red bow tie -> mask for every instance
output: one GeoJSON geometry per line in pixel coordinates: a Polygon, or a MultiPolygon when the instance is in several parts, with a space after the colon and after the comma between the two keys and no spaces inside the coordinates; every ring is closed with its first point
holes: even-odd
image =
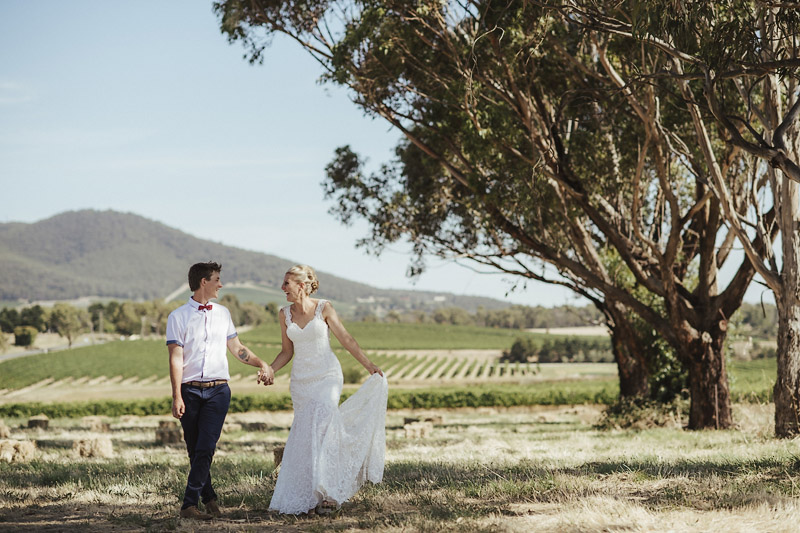
{"type": "Polygon", "coordinates": [[[197,309],[201,311],[206,310],[210,310],[212,309],[212,305],[210,304],[206,305],[200,305],[197,309]]]}

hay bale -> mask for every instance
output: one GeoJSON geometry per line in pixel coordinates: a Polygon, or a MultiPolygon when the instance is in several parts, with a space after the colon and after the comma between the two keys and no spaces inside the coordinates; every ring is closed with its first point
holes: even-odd
{"type": "Polygon", "coordinates": [[[48,428],[49,422],[49,418],[45,415],[42,414],[30,417],[27,423],[28,428],[33,428],[45,430],[48,428]]]}
{"type": "Polygon", "coordinates": [[[238,423],[233,423],[225,422],[223,425],[222,432],[224,433],[228,433],[242,430],[242,425],[238,423]]]}
{"type": "Polygon", "coordinates": [[[281,464],[285,448],[285,446],[279,446],[274,449],[273,452],[275,467],[276,468],[281,464]]]}
{"type": "Polygon", "coordinates": [[[81,457],[86,457],[90,458],[94,457],[103,458],[108,458],[113,456],[113,446],[110,437],[103,437],[80,439],[73,442],[73,450],[81,457]]]}
{"type": "Polygon", "coordinates": [[[269,428],[269,424],[262,422],[253,422],[249,423],[243,423],[242,425],[245,430],[253,432],[256,431],[267,431],[269,428]]]}
{"type": "Polygon", "coordinates": [[[156,431],[156,442],[162,444],[172,444],[179,443],[183,440],[180,426],[175,421],[159,421],[159,427],[156,431]]]}
{"type": "Polygon", "coordinates": [[[9,440],[0,440],[0,461],[11,463],[28,462],[34,458],[36,446],[34,442],[30,441],[9,440]]]}
{"type": "Polygon", "coordinates": [[[430,422],[417,422],[413,423],[404,425],[405,438],[409,439],[413,439],[426,438],[432,432],[433,426],[430,422]]]}
{"type": "Polygon", "coordinates": [[[6,439],[10,437],[10,430],[5,424],[3,420],[0,420],[0,439],[6,439]]]}
{"type": "Polygon", "coordinates": [[[110,431],[110,425],[104,417],[98,416],[87,416],[82,419],[84,427],[93,432],[106,433],[110,431]]]}

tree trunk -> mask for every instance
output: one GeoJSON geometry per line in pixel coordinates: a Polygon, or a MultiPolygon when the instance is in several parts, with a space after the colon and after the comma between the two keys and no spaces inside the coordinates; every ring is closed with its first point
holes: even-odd
{"type": "Polygon", "coordinates": [[[777,367],[777,377],[774,389],[775,417],[775,431],[777,437],[793,437],[800,434],[800,281],[800,233],[797,229],[800,224],[800,185],[786,180],[782,185],[780,201],[780,214],[782,261],[780,288],[774,291],[778,312],[777,367]]]}
{"type": "Polygon", "coordinates": [[[613,354],[618,367],[620,398],[644,398],[649,396],[650,389],[649,384],[649,370],[640,338],[632,323],[626,317],[627,312],[623,307],[611,303],[604,311],[611,334],[611,341],[613,354]]]}
{"type": "Polygon", "coordinates": [[[689,344],[687,363],[689,370],[688,377],[691,400],[688,429],[727,429],[732,425],[731,402],[724,353],[724,342],[727,335],[727,324],[724,320],[719,323],[719,329],[715,332],[703,332],[701,336],[689,344]]]}
{"type": "Polygon", "coordinates": [[[797,292],[797,284],[795,281],[795,290],[786,292],[780,300],[778,307],[779,313],[777,348],[777,378],[774,388],[775,418],[775,432],[778,437],[794,437],[800,434],[800,299],[797,292]],[[793,300],[791,306],[786,300],[793,300]]]}

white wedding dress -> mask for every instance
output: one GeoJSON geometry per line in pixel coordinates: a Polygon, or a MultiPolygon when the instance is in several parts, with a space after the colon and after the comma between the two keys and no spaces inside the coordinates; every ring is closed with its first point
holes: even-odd
{"type": "Polygon", "coordinates": [[[313,319],[303,328],[292,322],[290,307],[283,307],[287,328],[287,335],[294,344],[294,360],[291,372],[290,390],[294,409],[294,419],[287,441],[279,474],[269,508],[288,514],[306,513],[325,500],[341,504],[353,496],[366,481],[377,483],[383,478],[385,447],[385,421],[388,391],[387,379],[379,374],[373,374],[356,392],[339,406],[339,401],[343,384],[343,374],[338,360],[330,347],[328,326],[321,314],[327,301],[319,300],[313,319]]]}

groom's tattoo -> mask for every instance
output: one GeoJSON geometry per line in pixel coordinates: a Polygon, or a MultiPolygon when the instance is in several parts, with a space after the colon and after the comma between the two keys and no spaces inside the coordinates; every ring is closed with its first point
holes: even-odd
{"type": "Polygon", "coordinates": [[[242,362],[248,362],[250,358],[250,355],[246,347],[242,347],[239,351],[237,355],[239,357],[242,362]]]}

